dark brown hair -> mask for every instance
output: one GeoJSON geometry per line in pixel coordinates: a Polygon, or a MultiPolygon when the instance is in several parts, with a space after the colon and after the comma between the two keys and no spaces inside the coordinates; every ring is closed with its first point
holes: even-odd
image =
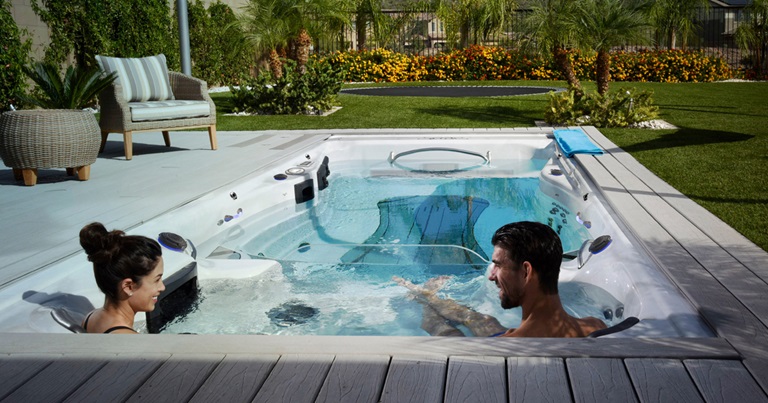
{"type": "Polygon", "coordinates": [[[558,290],[558,282],[560,267],[562,260],[562,245],[559,237],[552,228],[542,223],[523,221],[504,225],[498,229],[492,238],[492,244],[505,250],[509,259],[517,266],[528,261],[539,276],[541,289],[545,294],[556,294],[558,290]]]}
{"type": "Polygon", "coordinates": [[[122,231],[118,230],[108,231],[101,223],[95,222],[83,227],[79,233],[80,243],[88,256],[88,260],[92,262],[96,282],[101,291],[106,295],[108,300],[113,302],[117,301],[120,282],[124,279],[128,278],[140,285],[142,277],[147,275],[153,271],[162,255],[162,251],[158,242],[150,238],[136,235],[127,235],[122,231]]]}

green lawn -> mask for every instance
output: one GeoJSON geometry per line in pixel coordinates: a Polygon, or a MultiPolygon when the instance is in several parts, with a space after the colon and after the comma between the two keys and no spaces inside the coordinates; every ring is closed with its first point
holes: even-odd
{"type": "MultiPolygon", "coordinates": [[[[768,250],[768,129],[768,82],[755,83],[612,83],[610,88],[635,87],[642,90],[653,90],[661,118],[681,128],[677,130],[601,129],[604,134],[667,182],[715,214],[764,249],[768,250]]],[[[438,128],[527,127],[542,119],[546,102],[544,95],[498,98],[456,98],[376,97],[340,95],[341,110],[327,117],[291,116],[230,117],[223,115],[230,107],[228,94],[213,94],[219,113],[217,130],[277,130],[345,128],[438,128]]],[[[443,83],[439,85],[506,85],[565,86],[561,82],[521,81],[505,82],[443,83]]],[[[431,82],[406,85],[436,85],[431,82]]],[[[594,89],[593,83],[587,83],[588,88],[594,89]]]]}

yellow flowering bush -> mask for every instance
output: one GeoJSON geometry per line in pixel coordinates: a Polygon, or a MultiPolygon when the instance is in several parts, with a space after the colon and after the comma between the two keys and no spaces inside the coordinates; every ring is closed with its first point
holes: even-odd
{"type": "Polygon", "coordinates": [[[708,82],[731,78],[733,73],[728,65],[722,58],[709,56],[702,52],[698,51],[668,50],[653,51],[649,50],[634,52],[627,52],[621,51],[612,53],[612,64],[611,69],[612,79],[616,81],[665,82],[708,82]]]}
{"type": "Polygon", "coordinates": [[[348,81],[371,82],[393,82],[410,81],[408,72],[412,61],[407,55],[384,49],[375,49],[362,51],[336,52],[327,57],[322,59],[334,66],[342,66],[342,70],[346,73],[348,81]]]}
{"type": "MultiPolygon", "coordinates": [[[[340,67],[346,74],[348,82],[450,81],[469,80],[562,80],[562,76],[551,58],[532,57],[515,50],[474,45],[462,50],[455,50],[432,56],[410,56],[383,49],[343,52],[336,52],[318,59],[340,67]]],[[[665,50],[645,50],[636,52],[615,51],[611,53],[612,60],[611,73],[613,81],[694,82],[706,82],[732,78],[733,72],[722,58],[709,56],[699,51],[665,50]]],[[[596,55],[589,53],[571,52],[570,56],[575,73],[579,78],[595,80],[596,55]]]]}

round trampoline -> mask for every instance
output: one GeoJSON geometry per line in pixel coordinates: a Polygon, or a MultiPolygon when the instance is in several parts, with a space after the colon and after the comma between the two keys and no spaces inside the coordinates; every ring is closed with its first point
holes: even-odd
{"type": "Polygon", "coordinates": [[[400,96],[423,97],[496,97],[529,95],[544,94],[551,91],[558,92],[563,91],[563,88],[549,87],[521,86],[403,86],[399,87],[382,87],[354,88],[342,89],[340,92],[345,94],[375,96],[400,96]]]}

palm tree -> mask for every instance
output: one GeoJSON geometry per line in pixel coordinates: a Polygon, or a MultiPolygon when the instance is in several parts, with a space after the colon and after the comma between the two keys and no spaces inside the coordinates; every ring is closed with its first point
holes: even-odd
{"type": "Polygon", "coordinates": [[[747,20],[740,23],[736,31],[736,40],[740,48],[749,51],[752,61],[753,68],[758,77],[763,77],[768,74],[768,0],[753,0],[752,4],[748,5],[745,9],[747,13],[747,20]]]}
{"type": "Polygon", "coordinates": [[[303,74],[309,55],[312,42],[312,35],[324,35],[329,31],[337,28],[348,20],[345,0],[250,0],[242,7],[243,13],[238,19],[237,25],[244,34],[246,40],[260,55],[268,57],[271,72],[277,78],[282,77],[282,63],[279,56],[287,50],[291,51],[291,57],[296,60],[299,72],[303,74]]]}
{"type": "Polygon", "coordinates": [[[696,27],[694,20],[695,20],[698,9],[705,9],[709,8],[710,0],[659,0],[652,3],[648,11],[650,19],[659,34],[666,36],[668,49],[675,49],[678,36],[682,39],[683,49],[686,45],[686,40],[696,27]]]}
{"type": "Polygon", "coordinates": [[[583,96],[583,90],[580,82],[574,71],[569,55],[567,50],[575,44],[576,28],[574,21],[576,1],[568,0],[538,0],[530,4],[531,11],[524,20],[524,29],[528,37],[525,45],[535,47],[539,53],[550,53],[553,57],[556,64],[571,88],[575,91],[577,98],[583,96]]]}
{"type": "MultiPolygon", "coordinates": [[[[396,43],[404,39],[402,38],[408,34],[402,31],[407,31],[409,26],[413,24],[415,14],[419,12],[420,3],[405,3],[398,5],[398,13],[386,14],[382,12],[379,4],[377,12],[375,8],[367,17],[365,21],[370,21],[373,34],[373,41],[377,47],[396,47],[396,43]]],[[[358,37],[358,49],[362,49],[366,47],[367,39],[367,27],[356,22],[358,37]],[[362,42],[360,42],[361,38],[360,33],[363,33],[362,42]]],[[[363,0],[364,2],[379,3],[381,0],[363,0]]],[[[360,17],[359,10],[357,16],[360,17]]]]}
{"type": "Polygon", "coordinates": [[[241,31],[248,46],[255,50],[259,58],[267,57],[270,69],[275,78],[281,78],[283,74],[281,61],[278,53],[278,49],[286,47],[290,36],[290,30],[287,24],[287,15],[290,9],[290,4],[282,0],[250,0],[241,8],[242,12],[230,29],[234,28],[241,31]]]}
{"type": "Polygon", "coordinates": [[[599,95],[605,95],[608,90],[610,79],[610,50],[614,47],[629,43],[641,44],[646,42],[647,38],[644,34],[646,29],[649,25],[646,20],[644,11],[645,5],[641,2],[618,0],[584,0],[579,2],[576,9],[574,22],[579,33],[579,46],[597,52],[596,71],[596,78],[599,95]]]}
{"type": "Polygon", "coordinates": [[[380,32],[385,16],[382,12],[380,0],[356,0],[355,17],[355,25],[358,50],[362,50],[367,48],[367,37],[369,22],[371,25],[374,33],[380,32]]]}
{"type": "Polygon", "coordinates": [[[515,0],[437,0],[438,15],[444,21],[451,32],[457,32],[459,36],[459,48],[468,47],[470,34],[474,34],[474,43],[479,38],[487,39],[490,35],[496,33],[506,26],[517,5],[515,0]]]}
{"type": "Polygon", "coordinates": [[[283,0],[292,3],[287,18],[287,22],[292,38],[289,42],[289,47],[293,50],[294,58],[297,62],[297,68],[300,74],[304,74],[312,43],[312,37],[318,37],[325,36],[332,32],[337,32],[338,28],[349,23],[349,16],[348,11],[351,6],[349,0],[283,0]]]}

